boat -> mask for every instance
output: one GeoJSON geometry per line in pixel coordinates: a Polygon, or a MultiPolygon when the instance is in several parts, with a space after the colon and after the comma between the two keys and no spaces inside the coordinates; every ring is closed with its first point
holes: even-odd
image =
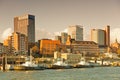
{"type": "Polygon", "coordinates": [[[26,62],[22,64],[14,65],[14,70],[44,70],[45,68],[45,67],[38,64],[33,63],[35,62],[26,61],[26,62]]]}
{"type": "Polygon", "coordinates": [[[81,58],[80,62],[75,65],[75,68],[90,68],[94,67],[94,66],[90,64],[90,63],[85,60],[85,58],[81,58]]]}
{"type": "Polygon", "coordinates": [[[103,66],[98,63],[90,62],[89,63],[90,65],[94,67],[101,67],[103,66]]]}
{"type": "Polygon", "coordinates": [[[53,63],[50,68],[53,69],[69,69],[74,68],[72,66],[64,62],[62,61],[64,60],[57,60],[57,62],[53,63]]]}
{"type": "Polygon", "coordinates": [[[44,66],[37,64],[34,62],[33,63],[33,58],[31,54],[28,58],[27,56],[26,59],[25,63],[21,64],[14,65],[14,70],[44,70],[46,68],[44,66]]]}

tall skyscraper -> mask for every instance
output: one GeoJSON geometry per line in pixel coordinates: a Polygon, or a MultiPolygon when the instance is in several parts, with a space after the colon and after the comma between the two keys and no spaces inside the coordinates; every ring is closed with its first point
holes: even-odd
{"type": "Polygon", "coordinates": [[[35,42],[35,17],[36,16],[32,15],[26,14],[28,15],[19,16],[14,18],[14,32],[18,32],[26,35],[27,37],[28,35],[28,42],[31,43],[35,42]]]}
{"type": "Polygon", "coordinates": [[[71,39],[75,39],[77,41],[83,41],[83,27],[79,25],[74,25],[76,26],[69,26],[68,29],[68,33],[71,37],[71,39]]]}
{"type": "Polygon", "coordinates": [[[105,45],[105,31],[101,29],[92,29],[91,32],[91,40],[97,43],[99,44],[97,45],[105,45]]]}

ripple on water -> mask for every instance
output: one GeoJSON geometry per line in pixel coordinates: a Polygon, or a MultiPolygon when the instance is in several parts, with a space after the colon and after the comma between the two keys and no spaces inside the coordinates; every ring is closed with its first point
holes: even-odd
{"type": "Polygon", "coordinates": [[[120,75],[119,77],[120,71],[120,67],[107,67],[101,68],[103,67],[100,67],[96,68],[90,68],[74,69],[66,69],[50,70],[34,71],[12,71],[4,72],[0,72],[0,80],[120,80],[120,75]]]}

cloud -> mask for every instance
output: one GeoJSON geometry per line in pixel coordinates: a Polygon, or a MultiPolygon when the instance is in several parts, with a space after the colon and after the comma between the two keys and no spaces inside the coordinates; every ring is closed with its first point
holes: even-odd
{"type": "Polygon", "coordinates": [[[2,40],[4,40],[9,36],[10,36],[13,31],[12,32],[12,28],[8,28],[3,31],[1,36],[2,40]]]}
{"type": "Polygon", "coordinates": [[[54,39],[54,33],[48,32],[48,31],[44,29],[36,28],[36,40],[45,39],[49,39],[47,38],[51,39],[54,39]]]}
{"type": "Polygon", "coordinates": [[[115,42],[116,37],[119,42],[120,40],[120,28],[113,28],[115,29],[111,29],[110,34],[110,36],[111,42],[115,42]]]}
{"type": "Polygon", "coordinates": [[[54,31],[54,35],[59,35],[60,37],[62,32],[68,33],[68,29],[67,28],[61,31],[55,32],[54,31]]]}
{"type": "Polygon", "coordinates": [[[58,35],[60,36],[61,34],[61,32],[66,32],[67,33],[68,32],[67,28],[61,31],[55,32],[50,32],[44,29],[36,28],[36,40],[45,39],[55,39],[55,36],[58,35]]]}

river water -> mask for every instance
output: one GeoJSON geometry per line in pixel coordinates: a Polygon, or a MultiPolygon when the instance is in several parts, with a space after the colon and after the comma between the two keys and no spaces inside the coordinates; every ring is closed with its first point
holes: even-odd
{"type": "Polygon", "coordinates": [[[71,69],[66,69],[50,70],[51,69],[47,70],[33,71],[10,71],[4,72],[0,71],[0,80],[120,80],[120,67],[98,67],[94,68],[87,68],[71,69]]]}

